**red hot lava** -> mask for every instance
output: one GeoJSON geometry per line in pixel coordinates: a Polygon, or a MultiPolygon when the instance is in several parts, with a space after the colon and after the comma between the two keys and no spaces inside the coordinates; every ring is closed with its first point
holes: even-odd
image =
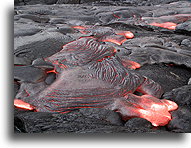
{"type": "Polygon", "coordinates": [[[119,40],[121,39],[117,39],[113,37],[108,37],[105,39],[100,40],[103,42],[109,42],[119,45],[123,45],[121,44],[127,40],[128,39],[124,39],[126,38],[119,40]]]}
{"type": "Polygon", "coordinates": [[[175,30],[177,25],[178,24],[176,24],[172,22],[158,23],[155,22],[151,23],[148,25],[160,27],[172,30],[175,30]]]}
{"type": "Polygon", "coordinates": [[[45,73],[53,73],[58,74],[58,72],[54,69],[52,70],[50,70],[45,73]]]}
{"type": "Polygon", "coordinates": [[[16,107],[28,110],[32,110],[35,108],[33,108],[31,104],[30,106],[30,104],[18,99],[15,99],[14,102],[14,106],[16,106],[16,107]]]}
{"type": "Polygon", "coordinates": [[[133,61],[127,60],[122,60],[122,63],[124,67],[131,69],[137,69],[141,67],[142,66],[138,63],[133,61]]]}
{"type": "Polygon", "coordinates": [[[127,39],[131,39],[134,38],[134,34],[130,31],[116,31],[117,36],[118,35],[122,35],[126,37],[127,39]]]}
{"type": "Polygon", "coordinates": [[[151,122],[153,126],[164,126],[172,119],[169,111],[176,110],[178,107],[179,106],[175,103],[169,100],[163,99],[165,100],[160,100],[160,102],[156,103],[157,102],[152,102],[153,96],[145,95],[141,96],[149,99],[149,101],[143,98],[143,101],[146,100],[145,102],[141,102],[145,105],[143,106],[147,106],[146,109],[141,108],[136,110],[140,113],[140,115],[139,117],[146,119],[151,122]]]}

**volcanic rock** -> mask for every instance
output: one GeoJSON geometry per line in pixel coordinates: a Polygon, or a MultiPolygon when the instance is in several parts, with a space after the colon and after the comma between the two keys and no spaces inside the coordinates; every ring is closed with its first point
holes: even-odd
{"type": "Polygon", "coordinates": [[[21,65],[19,66],[24,65],[30,65],[31,64],[31,60],[25,57],[18,57],[14,55],[14,65],[21,65]]]}
{"type": "MultiPolygon", "coordinates": [[[[23,132],[23,131],[27,133],[130,133],[144,133],[142,132],[151,133],[162,133],[165,131],[161,131],[148,129],[130,127],[130,128],[122,126],[118,126],[114,124],[112,124],[106,120],[100,119],[94,117],[95,114],[90,112],[92,111],[87,109],[88,113],[84,114],[81,112],[75,112],[67,114],[61,114],[37,112],[29,112],[21,113],[16,115],[14,120],[15,122],[15,128],[17,132],[23,132]]],[[[104,114],[108,114],[110,111],[105,112],[104,110],[102,118],[104,116],[108,119],[104,114]]]]}
{"type": "Polygon", "coordinates": [[[56,4],[80,4],[80,0],[57,0],[56,4]]]}
{"type": "Polygon", "coordinates": [[[35,22],[40,23],[45,23],[49,22],[50,18],[49,20],[49,17],[45,16],[41,16],[28,14],[23,14],[19,16],[22,18],[29,19],[35,22]]]}
{"type": "Polygon", "coordinates": [[[188,82],[188,85],[191,85],[191,77],[188,82]]]}
{"type": "Polygon", "coordinates": [[[64,24],[58,26],[57,24],[57,31],[63,34],[71,33],[75,33],[75,30],[68,25],[62,25],[64,24]]]}
{"type": "Polygon", "coordinates": [[[18,66],[14,67],[14,79],[21,81],[30,82],[39,82],[43,80],[46,75],[46,74],[42,69],[36,68],[32,66],[18,66]]]}
{"type": "Polygon", "coordinates": [[[87,116],[87,117],[96,119],[106,121],[110,123],[110,124],[117,125],[122,125],[122,121],[121,118],[118,113],[115,112],[110,110],[104,109],[100,109],[94,108],[90,109],[84,108],[85,109],[80,109],[79,112],[85,116],[87,116]]]}
{"type": "Polygon", "coordinates": [[[50,73],[48,74],[47,75],[47,76],[45,80],[45,83],[48,85],[52,84],[55,80],[56,78],[56,74],[54,73],[50,73]]]}
{"type": "Polygon", "coordinates": [[[188,67],[191,67],[191,57],[190,59],[191,54],[185,50],[182,49],[175,43],[168,38],[167,37],[163,38],[155,36],[156,37],[143,37],[137,38],[130,40],[126,41],[124,44],[127,48],[131,50],[131,54],[128,56],[127,57],[128,59],[136,62],[142,65],[146,64],[163,63],[173,63],[179,65],[184,65],[188,67]]]}
{"type": "Polygon", "coordinates": [[[132,6],[150,6],[162,4],[167,4],[173,2],[180,1],[178,0],[164,0],[166,1],[160,0],[147,0],[141,1],[143,0],[15,0],[15,5],[27,5],[44,4],[49,4],[47,5],[56,4],[80,4],[97,5],[101,6],[106,5],[111,5],[132,6]]]}
{"type": "Polygon", "coordinates": [[[172,91],[168,92],[163,95],[163,98],[168,99],[174,101],[180,106],[184,106],[190,108],[191,108],[191,85],[187,85],[177,88],[173,89],[172,91]]]}
{"type": "Polygon", "coordinates": [[[190,108],[181,107],[177,110],[172,112],[172,119],[168,125],[169,126],[167,126],[169,130],[173,132],[184,133],[190,133],[191,131],[191,113],[190,108]]]}
{"type": "Polygon", "coordinates": [[[34,83],[24,82],[20,82],[20,88],[15,98],[19,98],[17,99],[21,98],[31,96],[35,94],[41,93],[39,92],[43,90],[47,87],[47,85],[43,80],[42,82],[34,83]]]}
{"type": "Polygon", "coordinates": [[[56,32],[41,32],[43,33],[38,33],[34,35],[15,38],[15,42],[14,46],[15,50],[14,51],[14,55],[17,57],[25,57],[32,61],[31,62],[37,58],[46,57],[51,55],[61,50],[63,45],[73,40],[71,37],[63,35],[63,34],[56,32]]]}
{"type": "MultiPolygon", "coordinates": [[[[178,98],[177,97],[178,96],[177,93],[185,93],[185,94],[189,93],[189,90],[187,89],[182,88],[182,89],[178,91],[173,90],[175,91],[170,92],[172,89],[186,85],[187,85],[189,79],[191,75],[191,69],[183,66],[179,66],[172,64],[165,64],[161,63],[159,64],[155,64],[149,65],[147,64],[136,70],[137,72],[150,78],[161,85],[165,92],[169,92],[171,93],[169,93],[169,97],[166,98],[168,99],[173,98],[177,98],[177,99],[173,100],[174,101],[178,103],[177,101],[180,99],[181,101],[184,97],[183,96],[179,97],[178,98]],[[166,82],[168,82],[168,86],[167,84],[166,82]],[[175,93],[176,92],[176,95],[175,93]]],[[[168,94],[168,93],[166,93],[164,99],[168,94]]],[[[188,101],[187,98],[186,100],[188,101]]]]}
{"type": "Polygon", "coordinates": [[[15,23],[14,26],[14,35],[15,37],[20,36],[28,36],[33,35],[37,33],[41,30],[39,27],[32,24],[27,24],[19,23],[15,23]]]}
{"type": "Polygon", "coordinates": [[[191,41],[188,39],[184,39],[183,41],[182,39],[181,46],[184,46],[190,48],[191,46],[191,41]]]}
{"type": "Polygon", "coordinates": [[[185,23],[179,24],[176,28],[177,33],[178,32],[182,32],[188,34],[190,34],[191,32],[191,21],[186,21],[188,22],[183,22],[185,23]]]}
{"type": "Polygon", "coordinates": [[[19,90],[19,86],[18,82],[14,81],[14,97],[15,97],[19,90]]]}
{"type": "Polygon", "coordinates": [[[153,127],[151,123],[145,119],[141,118],[134,118],[130,119],[126,122],[124,126],[131,128],[138,128],[143,129],[141,128],[150,129],[153,127]]]}
{"type": "Polygon", "coordinates": [[[48,4],[49,5],[54,4],[58,1],[56,0],[16,0],[14,1],[15,5],[29,5],[42,4],[48,4]]]}

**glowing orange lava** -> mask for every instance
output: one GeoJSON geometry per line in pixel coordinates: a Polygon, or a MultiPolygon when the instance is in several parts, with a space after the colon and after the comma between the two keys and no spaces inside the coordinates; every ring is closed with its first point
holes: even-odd
{"type": "MultiPolygon", "coordinates": [[[[138,108],[137,112],[139,113],[140,117],[145,119],[151,122],[153,126],[164,126],[169,123],[169,122],[172,118],[170,113],[169,111],[175,110],[179,107],[178,106],[176,103],[169,100],[164,99],[159,101],[158,103],[156,102],[152,102],[152,100],[150,99],[150,102],[147,102],[149,101],[145,99],[146,101],[144,102],[145,101],[141,102],[144,104],[144,108],[138,108]]],[[[153,98],[153,96],[145,95],[141,96],[147,98],[152,98],[153,98]]]]}
{"type": "Polygon", "coordinates": [[[178,24],[176,24],[172,22],[158,23],[154,22],[148,25],[160,27],[172,30],[176,30],[175,29],[177,25],[178,24]]]}
{"type": "Polygon", "coordinates": [[[122,35],[126,37],[127,39],[131,39],[134,38],[134,34],[130,31],[117,31],[116,34],[118,35],[122,35]]]}
{"type": "Polygon", "coordinates": [[[15,99],[14,102],[14,106],[18,107],[19,108],[30,110],[33,110],[34,109],[30,104],[18,99],[15,99]]]}
{"type": "Polygon", "coordinates": [[[58,72],[54,69],[46,72],[47,73],[53,73],[57,74],[58,72]]]}
{"type": "Polygon", "coordinates": [[[130,60],[122,60],[122,63],[124,67],[132,69],[136,69],[141,67],[142,66],[138,63],[130,60]]]}
{"type": "Polygon", "coordinates": [[[171,120],[171,116],[169,112],[161,112],[163,113],[159,112],[155,112],[147,110],[140,109],[138,110],[141,114],[141,115],[140,117],[145,119],[151,122],[153,126],[164,126],[171,120]]]}

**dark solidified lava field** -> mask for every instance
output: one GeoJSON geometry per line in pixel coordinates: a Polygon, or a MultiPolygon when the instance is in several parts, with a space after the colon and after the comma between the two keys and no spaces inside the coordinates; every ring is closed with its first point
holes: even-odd
{"type": "Polygon", "coordinates": [[[115,30],[131,31],[134,35],[134,38],[128,39],[119,45],[109,42],[103,42],[103,44],[111,46],[117,49],[116,55],[121,59],[133,61],[140,64],[141,67],[136,69],[129,69],[134,72],[134,71],[151,79],[160,84],[164,90],[164,93],[160,99],[168,99],[177,103],[179,107],[177,110],[171,112],[172,120],[165,126],[157,127],[153,127],[150,122],[142,118],[132,118],[124,122],[118,113],[113,111],[101,108],[82,108],[69,113],[63,114],[44,112],[36,112],[33,110],[27,110],[15,107],[14,110],[14,132],[17,133],[175,133],[187,133],[191,132],[191,2],[182,0],[102,0],[15,0],[14,17],[14,93],[15,97],[22,91],[24,86],[33,86],[37,90],[50,85],[54,82],[57,77],[55,73],[45,73],[42,68],[34,68],[32,65],[34,60],[48,57],[60,51],[64,45],[81,37],[92,36],[92,34],[83,34],[72,26],[90,26],[109,27],[115,30]],[[151,25],[150,24],[154,22],[163,23],[168,22],[172,22],[177,25],[174,29],[170,29],[151,25]]]}

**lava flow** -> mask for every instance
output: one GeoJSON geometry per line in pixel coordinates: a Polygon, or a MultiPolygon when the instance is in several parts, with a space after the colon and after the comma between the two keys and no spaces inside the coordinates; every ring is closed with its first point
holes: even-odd
{"type": "Polygon", "coordinates": [[[58,74],[58,72],[54,69],[52,70],[50,70],[45,73],[53,73],[58,74]]]}
{"type": "Polygon", "coordinates": [[[117,39],[113,37],[113,38],[108,37],[105,39],[100,40],[103,42],[109,42],[119,45],[123,45],[121,44],[127,40],[128,39],[124,39],[126,38],[119,40],[121,39],[117,39]]]}
{"type": "Polygon", "coordinates": [[[131,69],[137,69],[141,67],[142,66],[138,63],[130,60],[121,60],[124,67],[131,69]]]}
{"type": "Polygon", "coordinates": [[[28,110],[33,110],[35,109],[31,106],[33,105],[30,105],[30,104],[18,99],[15,99],[14,102],[14,106],[16,106],[16,107],[28,110]]]}
{"type": "MultiPolygon", "coordinates": [[[[118,111],[124,120],[128,120],[129,118],[138,117],[143,118],[151,122],[155,126],[165,126],[171,119],[170,111],[175,110],[177,107],[176,103],[166,100],[161,100],[159,99],[163,93],[161,86],[157,83],[137,73],[129,71],[126,67],[133,69],[139,68],[141,64],[128,60],[121,60],[117,57],[115,48],[101,43],[95,38],[86,38],[80,38],[64,45],[62,50],[47,58],[45,60],[55,65],[55,69],[47,72],[48,73],[52,72],[56,74],[58,68],[61,70],[59,75],[54,82],[39,93],[32,96],[31,95],[25,96],[16,96],[16,98],[21,98],[21,100],[15,99],[14,104],[16,107],[44,112],[57,112],[64,113],[83,108],[103,108],[118,111]],[[145,95],[139,96],[132,94],[136,91],[145,95]]],[[[126,37],[117,35],[109,35],[105,40],[113,37],[117,40],[122,40],[126,37]]]]}
{"type": "Polygon", "coordinates": [[[155,22],[151,23],[148,25],[160,27],[172,30],[175,30],[177,25],[177,24],[172,22],[158,23],[155,22]]]}
{"type": "MultiPolygon", "coordinates": [[[[64,45],[62,50],[47,58],[45,60],[50,62],[56,66],[60,67],[62,71],[59,77],[46,89],[36,96],[25,96],[24,101],[15,99],[14,104],[17,107],[29,110],[33,110],[34,109],[38,111],[49,112],[57,112],[64,113],[72,111],[73,109],[88,108],[106,108],[112,110],[118,110],[124,120],[126,118],[139,117],[144,118],[151,122],[155,126],[166,125],[171,119],[170,111],[175,109],[178,107],[175,103],[168,101],[161,101],[155,96],[160,97],[162,94],[162,90],[159,84],[138,74],[132,73],[125,68],[128,67],[134,69],[139,68],[140,64],[130,60],[120,61],[115,57],[116,49],[111,46],[103,45],[94,38],[81,38],[64,45]],[[141,96],[137,96],[132,94],[136,90],[140,92],[144,92],[145,95],[141,96]],[[84,67],[82,72],[79,67],[79,66],[87,65],[87,69],[84,67]],[[83,72],[83,77],[79,75],[83,72]],[[119,85],[121,89],[116,89],[119,85]],[[99,89],[104,85],[104,88],[99,89]]],[[[113,36],[111,35],[104,39],[114,38],[119,41],[124,39],[124,36],[113,36]]],[[[56,69],[46,72],[48,73],[52,72],[57,73],[56,69]]]]}
{"type": "Polygon", "coordinates": [[[151,102],[153,103],[144,102],[144,105],[148,105],[149,107],[146,109],[140,109],[136,110],[140,113],[140,117],[146,119],[151,122],[153,126],[164,126],[172,119],[171,115],[169,111],[177,110],[178,106],[176,103],[169,100],[164,99],[163,101],[162,99],[160,103],[155,103],[151,102]]]}
{"type": "Polygon", "coordinates": [[[134,38],[134,34],[130,31],[116,31],[117,36],[118,35],[122,35],[126,37],[127,39],[131,39],[134,38]]]}

